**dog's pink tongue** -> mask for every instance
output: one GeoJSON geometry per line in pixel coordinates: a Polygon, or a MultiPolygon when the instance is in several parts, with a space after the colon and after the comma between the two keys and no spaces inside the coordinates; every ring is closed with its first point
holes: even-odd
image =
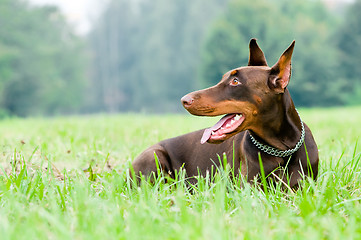
{"type": "Polygon", "coordinates": [[[230,117],[231,117],[230,115],[226,115],[220,119],[215,125],[207,129],[206,128],[201,139],[201,144],[203,144],[210,138],[212,131],[218,130],[229,118],[230,117]]]}

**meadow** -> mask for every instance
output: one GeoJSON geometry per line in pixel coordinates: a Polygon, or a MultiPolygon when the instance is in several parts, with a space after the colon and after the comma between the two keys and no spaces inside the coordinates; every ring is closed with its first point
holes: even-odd
{"type": "Polygon", "coordinates": [[[183,178],[165,183],[160,179],[153,184],[144,183],[139,187],[133,185],[126,173],[130,162],[145,148],[161,140],[215,124],[218,119],[197,117],[186,115],[148,115],[142,114],[98,115],[46,118],[4,119],[0,121],[1,168],[0,175],[0,239],[7,239],[361,239],[361,144],[359,138],[361,134],[361,107],[321,109],[299,109],[302,119],[310,126],[319,147],[320,163],[319,177],[316,182],[305,178],[299,191],[282,190],[280,184],[262,190],[260,186],[247,185],[240,189],[241,179],[228,179],[227,169],[221,170],[214,180],[203,178],[189,192],[183,178]]]}

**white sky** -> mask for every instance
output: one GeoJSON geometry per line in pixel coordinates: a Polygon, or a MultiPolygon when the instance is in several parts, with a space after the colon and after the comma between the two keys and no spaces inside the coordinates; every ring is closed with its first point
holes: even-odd
{"type": "Polygon", "coordinates": [[[85,34],[90,30],[92,22],[94,22],[99,15],[102,11],[102,7],[106,4],[108,0],[28,0],[31,4],[40,5],[57,5],[66,16],[69,22],[74,25],[76,30],[81,34],[85,34]]]}

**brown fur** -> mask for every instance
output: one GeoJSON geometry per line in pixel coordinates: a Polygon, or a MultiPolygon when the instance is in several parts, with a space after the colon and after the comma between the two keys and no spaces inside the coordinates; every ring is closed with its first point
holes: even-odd
{"type": "Polygon", "coordinates": [[[199,142],[205,129],[162,141],[152,146],[139,155],[132,164],[135,174],[149,175],[157,170],[153,153],[157,155],[161,168],[172,176],[175,171],[183,167],[188,177],[204,174],[212,169],[213,165],[219,165],[218,156],[226,155],[228,161],[236,175],[240,172],[250,182],[260,174],[259,155],[260,153],[266,176],[274,171],[282,180],[286,181],[283,173],[277,169],[281,167],[285,169],[289,175],[289,184],[292,188],[302,179],[303,174],[316,178],[318,171],[318,150],[310,129],[305,124],[305,140],[303,146],[290,157],[276,157],[260,151],[251,141],[250,133],[261,142],[282,150],[286,150],[294,147],[300,138],[301,134],[301,123],[287,87],[290,79],[291,69],[291,59],[294,46],[294,41],[282,55],[279,60],[273,67],[269,67],[262,51],[254,38],[250,42],[250,53],[248,66],[234,69],[223,75],[222,80],[215,86],[190,93],[182,98],[183,105],[191,114],[201,116],[216,116],[224,114],[241,113],[245,118],[244,122],[233,132],[226,134],[225,138],[219,141],[208,140],[204,145],[199,142]],[[236,79],[240,83],[235,85],[229,84],[236,79]]]}

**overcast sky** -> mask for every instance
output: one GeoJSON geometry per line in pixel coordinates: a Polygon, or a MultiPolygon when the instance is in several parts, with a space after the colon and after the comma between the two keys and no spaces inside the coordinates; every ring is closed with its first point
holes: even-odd
{"type": "Polygon", "coordinates": [[[98,17],[102,10],[102,8],[108,0],[26,0],[33,4],[40,5],[45,5],[49,4],[58,6],[65,14],[68,20],[72,24],[74,24],[77,31],[82,34],[86,33],[90,30],[91,24],[98,17]]]}

